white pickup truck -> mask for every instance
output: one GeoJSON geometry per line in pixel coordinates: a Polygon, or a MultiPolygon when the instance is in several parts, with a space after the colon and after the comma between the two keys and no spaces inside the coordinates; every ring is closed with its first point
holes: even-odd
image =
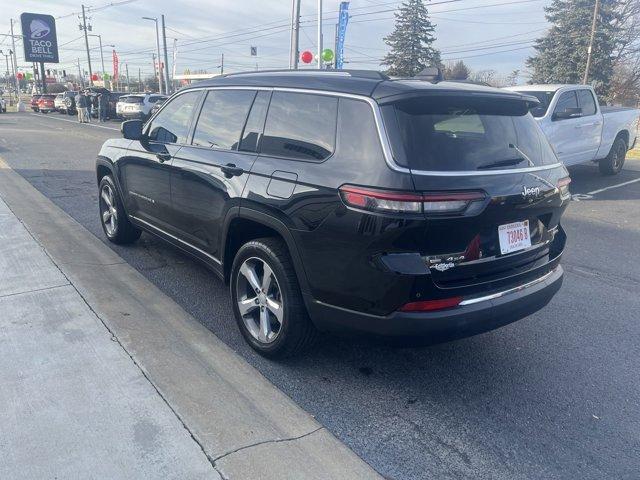
{"type": "Polygon", "coordinates": [[[567,166],[590,162],[598,162],[601,174],[615,175],[622,169],[627,151],[635,146],[640,110],[620,107],[600,107],[595,93],[591,87],[586,85],[527,85],[510,87],[506,89],[534,96],[540,100],[540,105],[531,111],[560,159],[567,166]]]}

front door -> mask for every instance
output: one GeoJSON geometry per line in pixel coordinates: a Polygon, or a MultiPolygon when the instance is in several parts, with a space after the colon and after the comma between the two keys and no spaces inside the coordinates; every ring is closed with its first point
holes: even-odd
{"type": "Polygon", "coordinates": [[[582,121],[578,113],[574,118],[560,118],[555,115],[568,109],[579,109],[578,102],[575,90],[562,92],[556,103],[551,121],[545,132],[559,159],[564,163],[568,165],[585,162],[582,141],[580,131],[582,121]]]}
{"type": "Polygon", "coordinates": [[[582,161],[584,162],[594,160],[600,146],[603,124],[602,115],[598,114],[595,100],[592,92],[588,89],[579,89],[577,93],[579,105],[582,111],[577,130],[583,146],[581,153],[582,161]]]}
{"type": "Polygon", "coordinates": [[[201,95],[201,91],[193,91],[176,96],[148,127],[142,140],[132,142],[125,157],[119,161],[119,180],[122,187],[127,212],[141,222],[167,231],[171,231],[171,201],[170,174],[174,157],[184,145],[188,136],[192,115],[201,95]]]}
{"type": "Polygon", "coordinates": [[[180,238],[219,263],[222,256],[220,250],[223,221],[229,209],[238,206],[253,163],[256,157],[255,148],[256,137],[261,131],[269,99],[270,92],[239,89],[213,89],[207,93],[193,131],[192,143],[183,147],[173,161],[172,184],[172,202],[174,213],[174,223],[179,231],[180,238]]]}

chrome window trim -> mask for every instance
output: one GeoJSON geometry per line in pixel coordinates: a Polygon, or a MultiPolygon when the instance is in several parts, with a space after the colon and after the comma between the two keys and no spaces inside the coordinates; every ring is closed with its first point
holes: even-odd
{"type": "MultiPolygon", "coordinates": [[[[367,102],[371,107],[374,117],[386,164],[390,169],[401,173],[430,176],[450,177],[469,176],[481,176],[526,173],[553,169],[563,166],[562,162],[542,166],[484,171],[441,171],[415,170],[400,166],[394,161],[389,140],[387,136],[379,105],[373,98],[364,95],[352,94],[328,90],[323,90],[283,87],[245,86],[204,86],[185,89],[181,92],[177,92],[175,95],[197,90],[234,89],[246,90],[279,91],[297,93],[304,93],[349,98],[367,102]]],[[[163,110],[161,108],[157,113],[163,110]]]]}
{"type": "Polygon", "coordinates": [[[133,219],[158,232],[171,238],[192,249],[195,250],[209,258],[215,262],[219,265],[223,264],[219,259],[203,250],[183,240],[148,222],[133,215],[128,215],[133,219]]]}
{"type": "Polygon", "coordinates": [[[488,295],[480,297],[471,298],[463,301],[458,304],[460,306],[471,305],[498,298],[514,293],[521,291],[525,289],[533,286],[544,281],[556,272],[558,267],[551,270],[551,271],[536,279],[526,283],[503,291],[488,295]]]}

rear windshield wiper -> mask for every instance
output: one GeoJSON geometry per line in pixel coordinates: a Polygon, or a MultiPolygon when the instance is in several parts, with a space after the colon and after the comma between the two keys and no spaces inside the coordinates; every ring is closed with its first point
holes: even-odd
{"type": "Polygon", "coordinates": [[[507,159],[489,163],[478,166],[477,169],[487,169],[505,166],[511,166],[516,165],[520,163],[525,160],[528,162],[529,166],[534,167],[535,165],[531,158],[527,155],[515,145],[509,142],[508,147],[513,149],[522,156],[519,158],[507,159]]]}
{"type": "Polygon", "coordinates": [[[518,148],[515,144],[510,143],[508,144],[509,148],[515,149],[524,159],[526,159],[530,167],[535,167],[535,165],[531,158],[525,154],[522,150],[518,148]]]}
{"type": "Polygon", "coordinates": [[[515,158],[511,159],[507,159],[493,162],[481,165],[476,168],[478,169],[489,169],[498,167],[509,166],[517,165],[525,160],[524,158],[515,158]]]}

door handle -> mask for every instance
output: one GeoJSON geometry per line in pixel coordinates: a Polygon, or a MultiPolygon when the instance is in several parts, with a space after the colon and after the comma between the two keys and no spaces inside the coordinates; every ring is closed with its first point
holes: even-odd
{"type": "Polygon", "coordinates": [[[221,171],[225,174],[225,177],[230,178],[234,176],[239,176],[243,174],[244,172],[245,171],[241,168],[236,166],[235,164],[230,163],[221,167],[221,171]]]}
{"type": "Polygon", "coordinates": [[[167,153],[158,153],[156,156],[160,163],[163,163],[172,159],[171,155],[167,153]]]}

